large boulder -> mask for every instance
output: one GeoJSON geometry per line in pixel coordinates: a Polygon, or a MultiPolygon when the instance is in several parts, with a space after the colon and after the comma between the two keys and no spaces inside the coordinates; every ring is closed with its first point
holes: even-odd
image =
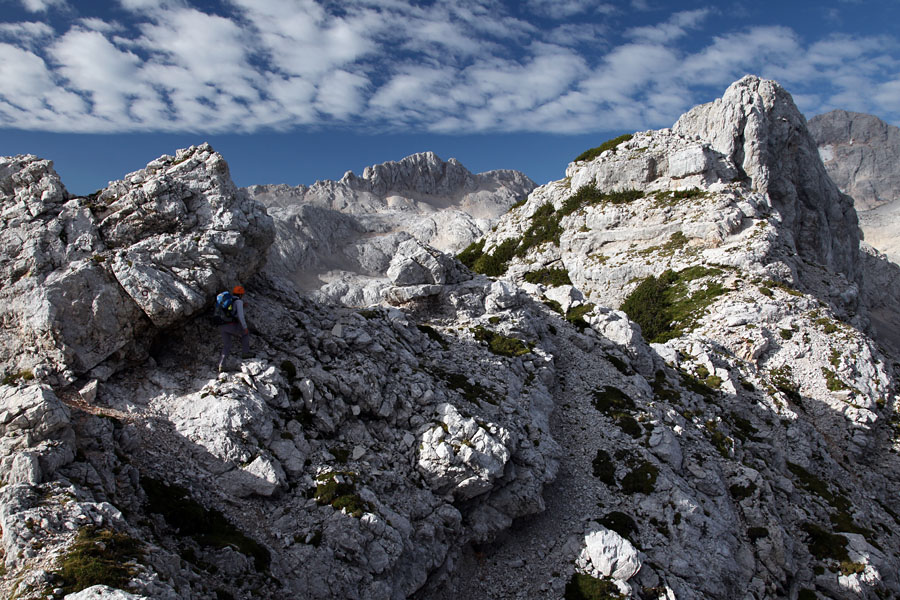
{"type": "Polygon", "coordinates": [[[39,376],[62,372],[64,381],[85,372],[111,356],[139,356],[148,343],[151,329],[170,326],[203,310],[218,290],[249,278],[263,263],[275,229],[264,208],[234,186],[224,159],[207,144],[179,151],[175,157],[163,156],[88,198],[70,198],[49,162],[30,155],[0,159],[0,274],[7,283],[0,291],[0,317],[2,321],[0,359],[9,372],[30,372],[39,376]]]}

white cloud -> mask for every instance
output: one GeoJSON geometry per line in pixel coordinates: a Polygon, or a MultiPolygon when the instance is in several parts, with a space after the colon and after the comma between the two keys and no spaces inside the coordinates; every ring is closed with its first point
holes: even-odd
{"type": "Polygon", "coordinates": [[[30,12],[47,12],[49,9],[54,7],[59,8],[68,8],[67,0],[22,0],[22,4],[25,9],[30,12]]]}
{"type": "Polygon", "coordinates": [[[607,2],[599,2],[595,0],[527,0],[524,7],[539,15],[556,19],[566,19],[578,15],[594,13],[599,14],[612,14],[618,11],[614,4],[607,2]]]}
{"type": "Polygon", "coordinates": [[[368,84],[368,79],[361,75],[340,70],[326,76],[318,88],[315,106],[322,113],[331,115],[339,119],[345,119],[358,113],[363,106],[363,92],[368,84]]]}
{"type": "Polygon", "coordinates": [[[23,22],[21,23],[0,23],[0,38],[19,41],[29,46],[43,42],[53,37],[54,33],[54,29],[45,23],[37,22],[23,22]]]}
{"type": "Polygon", "coordinates": [[[627,32],[628,36],[639,41],[664,44],[682,37],[691,29],[697,28],[711,13],[711,9],[699,9],[674,14],[668,21],[656,25],[633,28],[627,32]]]}
{"type": "MultiPolygon", "coordinates": [[[[747,72],[775,78],[793,92],[804,111],[841,106],[889,117],[899,113],[900,45],[896,38],[830,35],[806,41],[789,27],[763,26],[729,29],[714,36],[700,30],[716,9],[680,11],[657,23],[631,3],[593,0],[531,0],[516,9],[498,0],[434,0],[424,3],[401,0],[227,0],[215,14],[192,8],[185,0],[118,0],[129,20],[120,22],[75,16],[59,34],[45,22],[0,23],[0,78],[0,126],[68,130],[239,131],[348,123],[371,130],[492,131],[579,131],[669,126],[685,109],[710,97],[747,72]],[[644,23],[619,33],[622,21],[644,23]]],[[[56,0],[39,5],[62,7],[56,0]]]]}

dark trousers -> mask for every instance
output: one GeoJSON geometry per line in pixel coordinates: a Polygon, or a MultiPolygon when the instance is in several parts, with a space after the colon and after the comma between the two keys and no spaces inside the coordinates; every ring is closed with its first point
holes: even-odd
{"type": "Polygon", "coordinates": [[[249,354],[249,334],[245,334],[243,329],[238,321],[221,325],[220,329],[222,336],[223,344],[223,348],[219,363],[219,366],[223,366],[226,359],[231,350],[232,340],[235,337],[241,337],[242,351],[243,355],[249,354]]]}

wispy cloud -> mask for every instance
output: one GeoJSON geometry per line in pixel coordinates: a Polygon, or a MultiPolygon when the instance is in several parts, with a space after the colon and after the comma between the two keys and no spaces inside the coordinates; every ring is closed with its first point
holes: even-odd
{"type": "Polygon", "coordinates": [[[28,12],[41,13],[47,12],[51,8],[64,8],[68,7],[66,0],[22,0],[22,5],[28,12]]]}
{"type": "Polygon", "coordinates": [[[57,0],[20,0],[29,12],[64,9],[72,20],[61,28],[58,21],[0,23],[0,127],[72,131],[254,131],[258,129],[351,124],[368,130],[466,132],[497,131],[583,132],[592,130],[635,129],[670,125],[683,111],[749,71],[777,79],[796,95],[799,106],[810,112],[838,107],[900,117],[900,63],[896,38],[833,35],[807,41],[787,26],[742,27],[717,33],[708,30],[717,9],[682,10],[651,22],[660,9],[654,3],[587,0],[528,0],[519,7],[496,0],[436,0],[428,4],[396,0],[348,0],[337,5],[316,0],[226,0],[215,13],[201,10],[188,0],[121,0],[110,18],[78,14],[76,5],[57,0]]]}

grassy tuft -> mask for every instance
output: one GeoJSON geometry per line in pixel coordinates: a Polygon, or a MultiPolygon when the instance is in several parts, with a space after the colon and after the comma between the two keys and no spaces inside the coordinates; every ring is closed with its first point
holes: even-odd
{"type": "Polygon", "coordinates": [[[80,528],[74,543],[60,559],[58,574],[62,581],[62,587],[66,594],[75,593],[95,585],[105,585],[116,588],[123,588],[135,574],[135,569],[126,563],[137,560],[143,556],[141,549],[140,542],[124,534],[108,529],[101,529],[91,526],[80,528]]]}
{"type": "Polygon", "coordinates": [[[625,134],[609,140],[598,146],[585,151],[575,158],[575,162],[586,161],[592,160],[607,150],[612,150],[622,143],[630,140],[633,138],[633,134],[625,134]]]}
{"type": "Polygon", "coordinates": [[[564,600],[625,600],[626,596],[622,595],[614,583],[608,579],[600,579],[581,573],[574,573],[569,581],[566,585],[564,595],[564,600]]]}

